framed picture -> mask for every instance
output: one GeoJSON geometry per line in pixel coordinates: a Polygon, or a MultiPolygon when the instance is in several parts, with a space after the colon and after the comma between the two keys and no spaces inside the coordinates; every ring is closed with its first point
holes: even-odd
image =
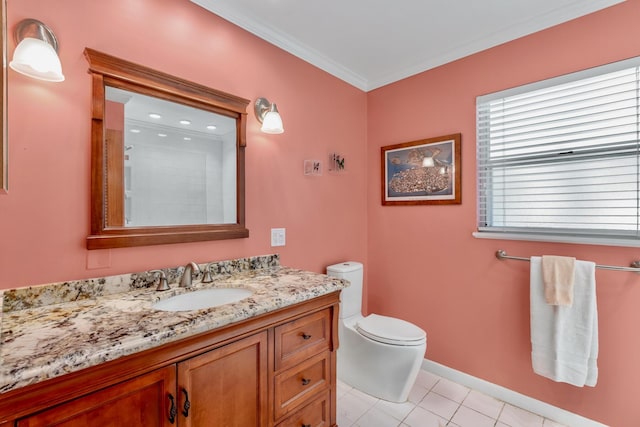
{"type": "Polygon", "coordinates": [[[382,173],[382,205],[461,204],[461,133],[381,147],[382,173]]]}

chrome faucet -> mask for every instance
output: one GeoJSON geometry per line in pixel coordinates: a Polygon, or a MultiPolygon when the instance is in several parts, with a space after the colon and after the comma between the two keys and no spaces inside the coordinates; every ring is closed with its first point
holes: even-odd
{"type": "Polygon", "coordinates": [[[200,275],[200,268],[195,262],[191,262],[186,265],[182,276],[179,283],[179,287],[189,288],[192,284],[192,279],[194,275],[200,275]]]}

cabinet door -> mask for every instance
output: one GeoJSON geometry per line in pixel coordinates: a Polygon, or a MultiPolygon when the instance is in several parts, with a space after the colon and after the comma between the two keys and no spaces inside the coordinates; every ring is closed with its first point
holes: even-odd
{"type": "Polygon", "coordinates": [[[267,426],[267,333],[266,331],[229,344],[178,364],[178,413],[180,427],[210,427],[214,426],[235,427],[267,426]]]}
{"type": "Polygon", "coordinates": [[[134,426],[154,426],[168,427],[172,424],[170,413],[172,407],[171,400],[175,399],[176,375],[175,365],[171,365],[122,383],[115,385],[18,421],[17,427],[85,427],[90,426],[111,427],[134,426]]]}

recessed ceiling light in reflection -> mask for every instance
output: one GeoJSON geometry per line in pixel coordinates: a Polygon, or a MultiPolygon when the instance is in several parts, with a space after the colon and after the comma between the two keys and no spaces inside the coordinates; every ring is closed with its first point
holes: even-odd
{"type": "Polygon", "coordinates": [[[142,131],[139,129],[130,129],[130,132],[133,133],[139,133],[142,131]]]}
{"type": "Polygon", "coordinates": [[[181,119],[179,123],[183,125],[190,125],[192,121],[184,119],[182,121],[181,119]]]}
{"type": "Polygon", "coordinates": [[[188,141],[192,140],[191,139],[190,137],[184,137],[183,140],[188,141]]]}
{"type": "Polygon", "coordinates": [[[165,137],[168,135],[164,133],[158,133],[158,136],[161,137],[165,137]]]}
{"type": "Polygon", "coordinates": [[[154,113],[149,113],[148,117],[155,119],[160,119],[162,116],[160,114],[154,113]]]}
{"type": "Polygon", "coordinates": [[[215,130],[217,127],[214,125],[209,125],[208,124],[207,129],[211,130],[215,130]]]}

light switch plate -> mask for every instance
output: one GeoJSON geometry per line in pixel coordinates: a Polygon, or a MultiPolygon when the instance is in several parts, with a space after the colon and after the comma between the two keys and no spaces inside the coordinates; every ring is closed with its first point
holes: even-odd
{"type": "Polygon", "coordinates": [[[271,246],[274,247],[281,246],[285,246],[286,240],[286,232],[285,228],[272,228],[271,231],[271,246]]]}

